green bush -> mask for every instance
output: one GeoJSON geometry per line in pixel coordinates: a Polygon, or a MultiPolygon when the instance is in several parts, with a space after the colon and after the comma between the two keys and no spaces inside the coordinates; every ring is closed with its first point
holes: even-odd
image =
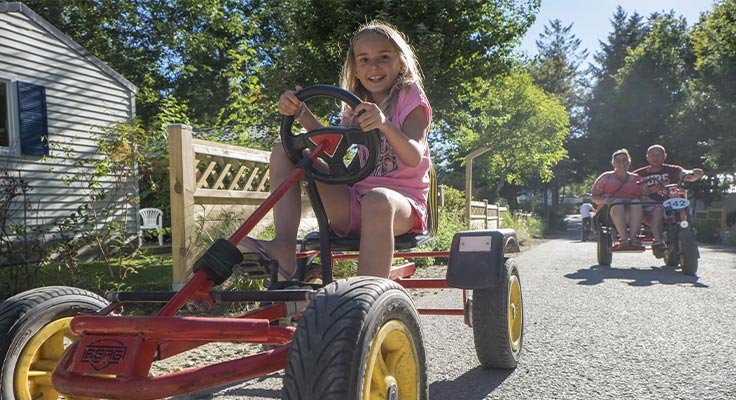
{"type": "MultiPolygon", "coordinates": [[[[465,224],[461,221],[460,216],[456,210],[449,209],[446,207],[441,207],[439,210],[438,232],[433,239],[419,247],[416,251],[447,251],[451,246],[453,237],[456,232],[466,230],[465,224]]],[[[439,264],[442,265],[447,264],[447,258],[430,258],[421,258],[413,259],[418,268],[439,264]]]]}
{"type": "Polygon", "coordinates": [[[442,208],[449,211],[456,212],[461,217],[464,212],[465,208],[465,195],[463,191],[453,188],[454,187],[443,186],[443,204],[442,208]]]}
{"type": "Polygon", "coordinates": [[[517,235],[520,245],[527,243],[532,239],[536,239],[543,238],[544,228],[544,224],[540,218],[534,215],[530,216],[516,216],[512,214],[509,214],[503,217],[502,227],[514,229],[517,235]]]}
{"type": "Polygon", "coordinates": [[[696,238],[698,242],[705,243],[717,243],[720,238],[720,222],[715,220],[696,220],[693,224],[696,234],[696,238]]]}
{"type": "Polygon", "coordinates": [[[723,243],[729,246],[736,247],[736,225],[731,225],[726,228],[723,233],[722,240],[723,243]]]}

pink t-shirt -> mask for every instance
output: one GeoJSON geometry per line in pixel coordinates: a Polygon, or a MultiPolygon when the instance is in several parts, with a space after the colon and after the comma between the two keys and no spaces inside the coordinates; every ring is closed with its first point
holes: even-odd
{"type": "Polygon", "coordinates": [[[601,174],[596,180],[592,187],[591,192],[594,195],[609,196],[615,192],[614,197],[620,199],[638,199],[649,192],[646,186],[647,185],[639,184],[640,178],[637,174],[629,173],[628,179],[621,189],[617,189],[621,186],[621,182],[616,176],[614,171],[609,171],[601,174]]]}
{"type": "MultiPolygon", "coordinates": [[[[385,137],[381,134],[381,141],[375,169],[369,176],[353,185],[353,189],[361,196],[376,187],[383,187],[394,190],[404,195],[412,204],[418,217],[422,221],[421,229],[415,227],[414,232],[424,232],[427,228],[427,199],[429,188],[430,151],[426,140],[429,130],[429,124],[424,133],[425,143],[423,156],[418,166],[414,167],[409,167],[402,163],[391,147],[385,137]]],[[[403,125],[408,115],[417,107],[421,107],[427,119],[431,123],[432,109],[422,89],[418,85],[414,84],[401,90],[399,94],[394,112],[388,116],[390,121],[403,131],[403,125]]]]}

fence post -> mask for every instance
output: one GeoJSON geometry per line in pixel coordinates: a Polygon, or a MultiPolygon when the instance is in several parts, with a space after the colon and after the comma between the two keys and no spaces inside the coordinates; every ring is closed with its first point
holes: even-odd
{"type": "Polygon", "coordinates": [[[172,260],[173,272],[172,289],[177,290],[182,287],[191,271],[193,261],[189,260],[188,250],[194,242],[194,192],[195,188],[194,163],[194,156],[192,146],[192,129],[189,125],[175,124],[168,126],[170,181],[170,198],[171,208],[172,260]]]}

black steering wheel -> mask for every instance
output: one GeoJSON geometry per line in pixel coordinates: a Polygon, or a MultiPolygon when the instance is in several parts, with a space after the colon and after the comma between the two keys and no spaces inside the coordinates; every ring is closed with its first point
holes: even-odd
{"type": "MultiPolygon", "coordinates": [[[[332,150],[322,153],[318,158],[326,163],[328,172],[312,166],[311,172],[317,180],[327,183],[336,184],[352,184],[367,177],[374,170],[380,143],[380,134],[378,130],[365,132],[358,128],[350,128],[339,126],[327,126],[300,134],[292,134],[292,128],[294,121],[294,116],[283,116],[281,124],[280,133],[282,144],[290,160],[296,164],[304,158],[303,150],[314,150],[318,144],[327,138],[334,138],[339,134],[338,142],[332,150]],[[345,165],[345,157],[347,153],[355,145],[362,145],[368,149],[368,157],[362,165],[356,153],[349,165],[345,165]]],[[[353,109],[362,103],[357,96],[341,88],[328,85],[315,85],[303,89],[296,93],[297,98],[302,102],[315,97],[331,97],[346,103],[353,109]]]]}

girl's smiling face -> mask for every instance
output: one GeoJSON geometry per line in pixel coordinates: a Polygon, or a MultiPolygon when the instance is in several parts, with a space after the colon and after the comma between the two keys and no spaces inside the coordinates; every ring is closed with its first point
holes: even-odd
{"type": "Polygon", "coordinates": [[[366,89],[371,93],[374,102],[379,103],[385,98],[396,81],[400,73],[403,66],[397,53],[388,38],[375,34],[367,34],[358,38],[353,44],[353,50],[355,65],[356,77],[366,89]]]}

